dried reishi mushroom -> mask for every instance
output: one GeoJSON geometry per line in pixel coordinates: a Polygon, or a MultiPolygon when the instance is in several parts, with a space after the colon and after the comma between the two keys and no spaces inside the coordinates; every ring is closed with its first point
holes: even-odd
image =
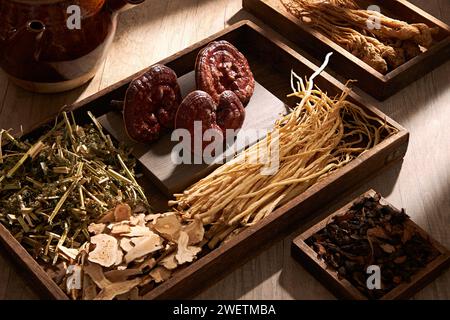
{"type": "Polygon", "coordinates": [[[176,241],[179,235],[179,233],[181,229],[181,224],[177,217],[174,215],[170,215],[162,217],[161,217],[156,220],[152,228],[164,237],[172,241],[176,241]]]}
{"type": "Polygon", "coordinates": [[[125,262],[128,264],[136,259],[141,258],[151,253],[159,250],[163,248],[161,244],[162,244],[161,238],[157,234],[153,234],[146,237],[137,243],[137,244],[134,248],[127,252],[125,256],[125,262]]]}
{"type": "Polygon", "coordinates": [[[116,222],[126,221],[130,219],[132,215],[131,207],[128,204],[124,203],[116,206],[114,210],[114,217],[116,222]]]}
{"type": "Polygon", "coordinates": [[[241,128],[244,122],[246,113],[244,107],[242,103],[236,94],[232,91],[227,90],[220,95],[218,104],[217,109],[217,123],[224,132],[229,129],[237,130],[241,128]]]}
{"type": "MultiPolygon", "coordinates": [[[[191,142],[190,144],[193,152],[195,149],[195,141],[197,140],[201,141],[202,150],[212,142],[210,141],[203,141],[204,134],[208,130],[213,130],[218,139],[217,143],[222,144],[224,140],[222,130],[217,124],[216,112],[217,108],[216,104],[209,94],[203,91],[198,90],[188,94],[179,107],[175,119],[175,128],[180,129],[180,128],[188,130],[191,136],[191,142]]],[[[216,137],[214,137],[215,142],[216,137]]]]}
{"type": "Polygon", "coordinates": [[[177,243],[178,243],[177,250],[175,257],[179,264],[183,264],[187,262],[192,262],[196,256],[201,250],[201,248],[190,246],[188,246],[189,238],[188,234],[186,232],[182,231],[181,230],[177,243]]]}
{"type": "Polygon", "coordinates": [[[109,235],[103,234],[99,234],[91,237],[91,243],[96,245],[95,249],[89,253],[88,258],[89,261],[100,265],[106,267],[110,267],[115,264],[118,258],[118,241],[113,237],[109,235]]]}
{"type": "Polygon", "coordinates": [[[253,94],[255,85],[254,78],[247,60],[241,52],[227,41],[216,41],[211,43],[198,54],[196,62],[196,78],[197,88],[206,92],[211,96],[217,104],[221,93],[227,90],[233,91],[239,98],[244,106],[247,104],[253,94]]]}
{"type": "Polygon", "coordinates": [[[189,238],[189,240],[188,245],[192,245],[200,243],[204,238],[205,231],[204,228],[202,221],[199,219],[195,219],[194,221],[187,225],[183,227],[183,231],[187,233],[189,238]]]}
{"type": "Polygon", "coordinates": [[[149,143],[158,139],[163,128],[173,128],[174,124],[173,122],[178,107],[181,102],[181,92],[177,80],[177,76],[173,70],[163,65],[154,65],[143,74],[131,82],[126,94],[124,106],[124,120],[127,133],[134,140],[145,143],[149,143]]]}
{"type": "Polygon", "coordinates": [[[218,139],[218,143],[224,143],[224,135],[227,129],[231,129],[236,130],[241,128],[245,119],[245,110],[241,102],[235,93],[228,90],[223,92],[219,97],[218,106],[209,94],[203,91],[198,90],[189,94],[183,101],[179,107],[175,120],[175,127],[187,129],[191,135],[191,146],[194,146],[195,139],[198,139],[196,135],[201,133],[201,138],[203,149],[212,142],[203,140],[203,136],[207,130],[215,130],[214,140],[218,139]],[[195,132],[197,122],[197,128],[198,132],[195,132]]]}

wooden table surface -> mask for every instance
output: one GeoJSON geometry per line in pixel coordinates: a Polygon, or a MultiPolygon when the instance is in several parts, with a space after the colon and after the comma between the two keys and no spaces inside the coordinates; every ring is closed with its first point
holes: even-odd
{"type": "MultiPolygon", "coordinates": [[[[86,86],[68,93],[53,95],[40,95],[27,92],[13,85],[0,70],[0,128],[26,129],[39,121],[57,112],[61,106],[84,98],[222,29],[226,26],[242,19],[250,19],[259,22],[241,9],[241,0],[148,0],[144,5],[121,14],[117,33],[112,49],[95,78],[86,86]]],[[[450,248],[450,61],[383,103],[374,102],[384,112],[400,123],[412,133],[408,152],[403,163],[391,167],[352,193],[353,197],[371,188],[381,192],[393,205],[406,208],[411,218],[443,244],[450,248]]],[[[290,244],[293,237],[307,226],[303,226],[296,232],[273,246],[224,278],[211,288],[200,294],[198,298],[211,299],[333,299],[333,295],[319,283],[290,257],[290,244]]],[[[13,261],[4,248],[0,246],[0,299],[39,299],[37,293],[33,291],[33,285],[13,261]]],[[[450,271],[448,271],[418,294],[415,299],[450,299],[450,271]]],[[[450,6],[448,0],[412,0],[410,1],[450,25],[450,6]]],[[[341,199],[340,205],[349,199],[341,199]]]]}

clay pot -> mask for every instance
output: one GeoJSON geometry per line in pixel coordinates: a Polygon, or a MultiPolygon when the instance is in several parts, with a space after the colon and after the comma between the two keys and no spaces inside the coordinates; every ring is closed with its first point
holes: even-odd
{"type": "Polygon", "coordinates": [[[14,83],[26,89],[37,92],[46,93],[61,92],[81,86],[93,78],[112,42],[116,29],[118,12],[143,2],[143,0],[0,0],[0,65],[14,83]]]}

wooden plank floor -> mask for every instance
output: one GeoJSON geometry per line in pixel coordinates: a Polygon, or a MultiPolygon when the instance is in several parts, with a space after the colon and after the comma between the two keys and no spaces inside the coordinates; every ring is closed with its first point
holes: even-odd
{"type": "MultiPolygon", "coordinates": [[[[127,11],[120,16],[118,30],[112,49],[97,75],[88,85],[68,93],[53,95],[41,95],[28,93],[10,83],[4,73],[0,70],[0,128],[26,129],[59,110],[61,106],[81,99],[121,79],[222,29],[227,25],[242,19],[255,19],[241,10],[241,0],[149,0],[138,9],[127,11]]],[[[405,207],[411,218],[446,246],[450,246],[450,61],[383,103],[377,103],[379,108],[411,131],[411,140],[408,152],[404,162],[388,169],[363,186],[356,189],[351,196],[355,196],[371,188],[379,191],[398,207],[405,207]]],[[[198,296],[204,299],[334,299],[330,293],[290,257],[290,242],[301,230],[279,242],[198,296]]],[[[38,295],[33,291],[33,285],[13,262],[4,248],[0,247],[0,299],[39,299],[38,295]]],[[[416,299],[450,299],[450,271],[448,271],[418,294],[416,299]]],[[[412,2],[450,25],[450,8],[448,0],[412,0],[412,2]]],[[[341,204],[348,199],[342,199],[341,204]]]]}

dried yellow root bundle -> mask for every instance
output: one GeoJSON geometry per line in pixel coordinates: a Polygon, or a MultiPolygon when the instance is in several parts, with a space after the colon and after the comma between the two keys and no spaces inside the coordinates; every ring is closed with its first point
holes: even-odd
{"type": "Polygon", "coordinates": [[[422,23],[409,24],[406,22],[390,18],[380,13],[359,8],[353,0],[335,0],[331,1],[319,0],[280,0],[289,12],[304,22],[327,36],[332,40],[383,74],[396,68],[428,48],[433,44],[433,35],[437,34],[437,29],[429,27],[422,23]]]}
{"type": "Polygon", "coordinates": [[[182,194],[175,195],[176,199],[170,203],[187,218],[201,218],[204,224],[213,224],[206,234],[209,241],[209,247],[213,248],[219,243],[226,240],[246,227],[257,223],[279,207],[306,190],[318,181],[370,149],[396,131],[378,118],[369,115],[358,106],[346,100],[347,91],[335,99],[332,99],[319,89],[306,88],[302,80],[294,75],[297,80],[297,85],[293,87],[294,93],[290,95],[302,99],[293,112],[279,120],[275,128],[267,137],[189,188],[182,194]],[[279,169],[271,175],[261,174],[266,164],[253,161],[262,150],[278,150],[279,169]]]}

